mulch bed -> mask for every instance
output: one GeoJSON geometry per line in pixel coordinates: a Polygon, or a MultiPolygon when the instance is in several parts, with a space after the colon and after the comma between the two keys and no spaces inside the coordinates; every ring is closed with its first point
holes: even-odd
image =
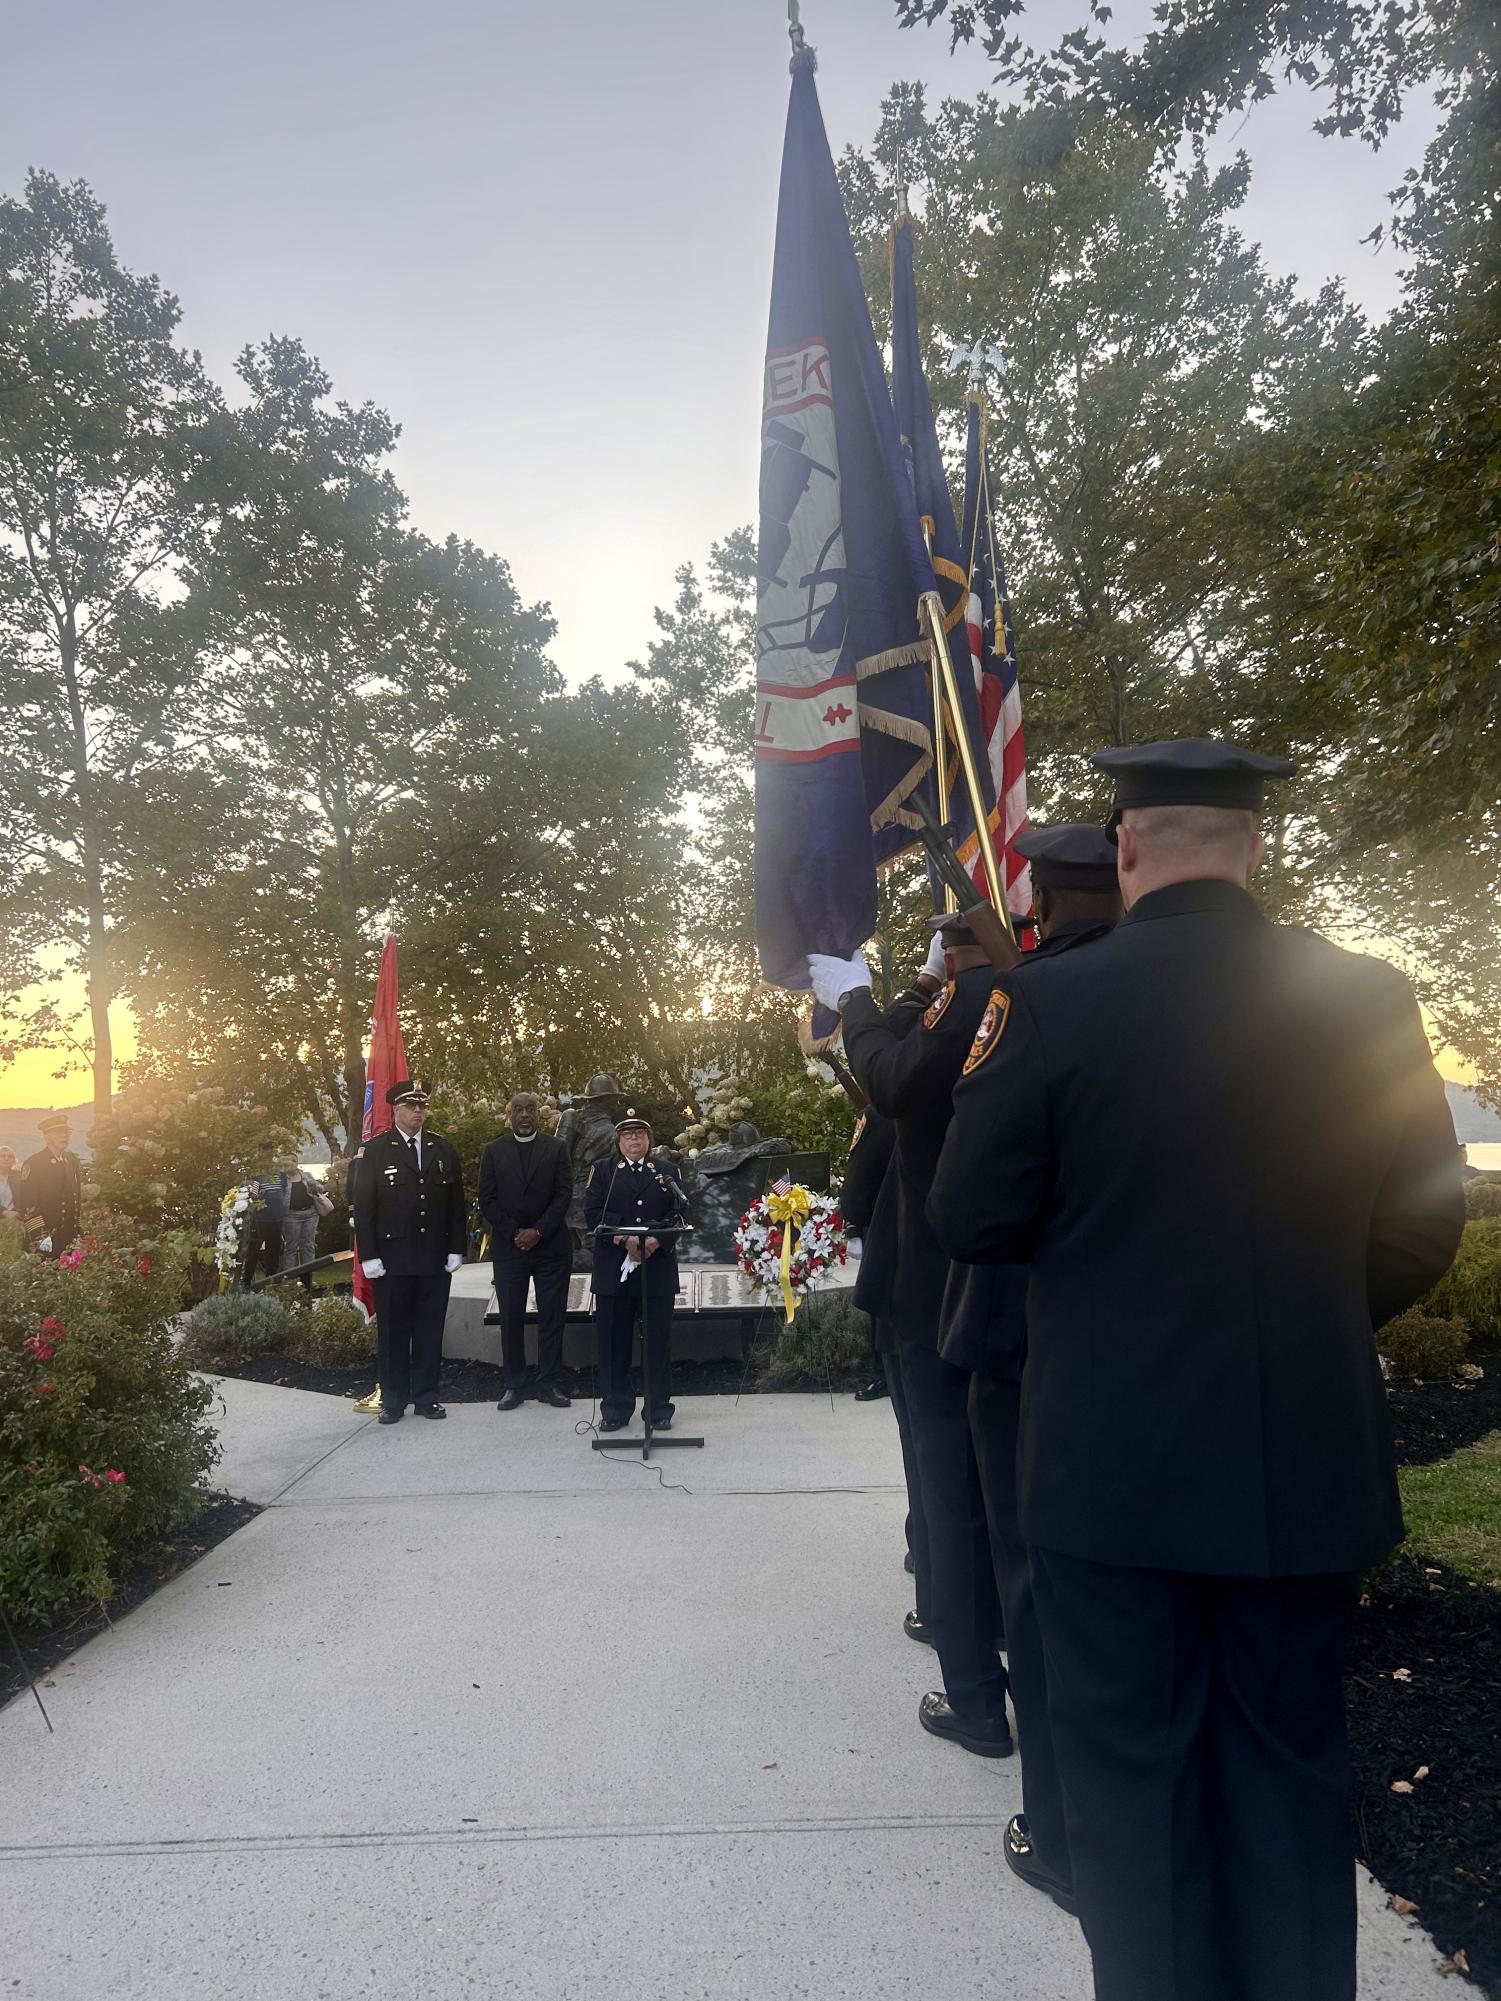
{"type": "MultiPolygon", "coordinates": [[[[367,1395],[375,1386],[375,1371],[370,1365],[334,1368],[320,1367],[281,1357],[268,1357],[230,1366],[213,1365],[211,1373],[353,1399],[367,1395]]],[[[831,1383],[821,1375],[767,1384],[738,1357],[674,1360],[672,1367],[673,1397],[758,1394],[763,1388],[794,1392],[824,1393],[831,1383]]],[[[446,1403],[497,1402],[504,1391],[503,1372],[498,1365],[480,1361],[449,1358],[443,1362],[438,1395],[446,1403]]],[[[562,1367],[558,1375],[563,1389],[572,1397],[587,1404],[594,1395],[593,1370],[562,1367]]],[[[855,1390],[870,1378],[868,1370],[832,1375],[832,1388],[836,1394],[855,1390]]],[[[633,1389],[640,1394],[639,1371],[632,1370],[633,1389]]]]}
{"type": "Polygon", "coordinates": [[[1501,1346],[1483,1349],[1472,1348],[1467,1359],[1483,1368],[1483,1378],[1475,1383],[1425,1382],[1392,1382],[1387,1386],[1399,1464],[1431,1464],[1501,1427],[1501,1346]]]}
{"type": "MultiPolygon", "coordinates": [[[[28,1669],[41,1684],[43,1702],[52,1671],[67,1662],[83,1644],[111,1626],[262,1511],[256,1503],[217,1493],[174,1535],[127,1562],[116,1579],[116,1589],[106,1609],[89,1602],[52,1623],[11,1625],[28,1669]]],[[[28,1688],[28,1681],[16,1659],[10,1637],[0,1625],[0,1707],[28,1688]]]]}
{"type": "Polygon", "coordinates": [[[1473,1979],[1493,1998],[1501,1993],[1501,1593],[1401,1555],[1372,1580],[1359,1615],[1347,1684],[1358,1852],[1387,1890],[1417,1906],[1417,1918],[1447,1957],[1462,1951],[1473,1979]],[[1394,1783],[1412,1787],[1410,1792],[1392,1792],[1394,1783]]]}
{"type": "MultiPolygon", "coordinates": [[[[1496,2001],[1501,2001],[1501,1592],[1400,1554],[1371,1580],[1357,1621],[1347,1687],[1359,1854],[1387,1890],[1417,1906],[1418,1919],[1448,1957],[1461,1952],[1473,1978],[1496,2001]],[[1411,1792],[1393,1793],[1393,1784],[1409,1785],[1411,1792]]],[[[1501,1427],[1501,1347],[1470,1351],[1485,1373],[1479,1383],[1394,1382],[1388,1394],[1400,1464],[1432,1464],[1501,1427]]]]}

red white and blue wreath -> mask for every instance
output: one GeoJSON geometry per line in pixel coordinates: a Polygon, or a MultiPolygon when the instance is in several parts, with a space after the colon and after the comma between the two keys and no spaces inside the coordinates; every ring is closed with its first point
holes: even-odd
{"type": "Polygon", "coordinates": [[[811,1286],[822,1276],[848,1261],[848,1238],[837,1194],[816,1194],[803,1185],[782,1179],[745,1211],[736,1228],[737,1261],[741,1270],[761,1287],[768,1300],[780,1297],[789,1323],[811,1286]]]}

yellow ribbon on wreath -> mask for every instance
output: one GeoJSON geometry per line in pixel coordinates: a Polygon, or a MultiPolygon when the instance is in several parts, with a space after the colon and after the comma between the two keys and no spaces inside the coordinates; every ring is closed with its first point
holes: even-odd
{"type": "Polygon", "coordinates": [[[771,1191],[767,1198],[769,1214],[772,1220],[782,1226],[782,1243],[780,1257],[780,1285],[787,1323],[791,1325],[797,1309],[798,1301],[791,1287],[790,1270],[796,1231],[806,1224],[811,1208],[812,1198],[808,1189],[800,1184],[792,1184],[783,1192],[771,1191]]]}

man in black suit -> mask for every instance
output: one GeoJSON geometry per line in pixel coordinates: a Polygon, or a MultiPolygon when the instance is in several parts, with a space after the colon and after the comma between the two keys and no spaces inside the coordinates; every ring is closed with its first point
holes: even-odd
{"type": "Polygon", "coordinates": [[[490,1233],[497,1302],[500,1315],[505,1388],[497,1408],[504,1413],[518,1408],[526,1397],[525,1318],[528,1287],[535,1282],[538,1323],[538,1360],[531,1390],[536,1399],[557,1408],[568,1408],[571,1401],[558,1382],[572,1251],[566,1218],[574,1184],[566,1147],[557,1138],[539,1132],[541,1107],[535,1094],[518,1091],[506,1109],[510,1131],[485,1147],[480,1167],[478,1203],[490,1233]]]}
{"type": "Polygon", "coordinates": [[[445,1419],[447,1412],[437,1400],[446,1313],[452,1276],[462,1263],[467,1240],[467,1212],[460,1161],[451,1142],[424,1130],[429,1094],[426,1083],[403,1078],[387,1090],[395,1124],[365,1143],[353,1197],[354,1230],[364,1274],[372,1283],[376,1305],[382,1426],[399,1423],[410,1400],[419,1417],[445,1419]]]}
{"type": "Polygon", "coordinates": [[[1099,753],[1115,782],[1123,919],[1106,937],[1001,982],[961,1079],[928,1213],[956,1259],[1030,1265],[1018,1475],[1020,1529],[1030,1550],[1075,1891],[1093,1958],[1097,2001],[1350,2001],[1355,1992],[1355,1890],[1341,1670],[1359,1574],[1402,1537],[1390,1424],[1372,1329],[1422,1295],[1451,1262],[1465,1216],[1453,1128],[1413,994],[1399,971],[1263,917],[1246,886],[1264,845],[1257,825],[1263,779],[1293,768],[1231,745],[1195,740],[1099,753]]]}

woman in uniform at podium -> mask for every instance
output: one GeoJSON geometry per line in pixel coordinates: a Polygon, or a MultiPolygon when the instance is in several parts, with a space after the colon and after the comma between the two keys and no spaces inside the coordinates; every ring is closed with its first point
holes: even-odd
{"type": "Polygon", "coordinates": [[[596,1300],[598,1372],[602,1433],[621,1430],[634,1414],[635,1401],[630,1382],[632,1337],[636,1320],[644,1315],[644,1397],[654,1430],[669,1429],[675,1409],[670,1400],[670,1341],[674,1302],[679,1288],[675,1237],[659,1240],[652,1229],[682,1223],[688,1200],[671,1167],[649,1160],[652,1136],[649,1122],[632,1108],[616,1124],[616,1157],[596,1164],[585,1193],[585,1220],[593,1241],[592,1290],[596,1300]],[[596,1235],[601,1225],[616,1227],[596,1235]]]}

